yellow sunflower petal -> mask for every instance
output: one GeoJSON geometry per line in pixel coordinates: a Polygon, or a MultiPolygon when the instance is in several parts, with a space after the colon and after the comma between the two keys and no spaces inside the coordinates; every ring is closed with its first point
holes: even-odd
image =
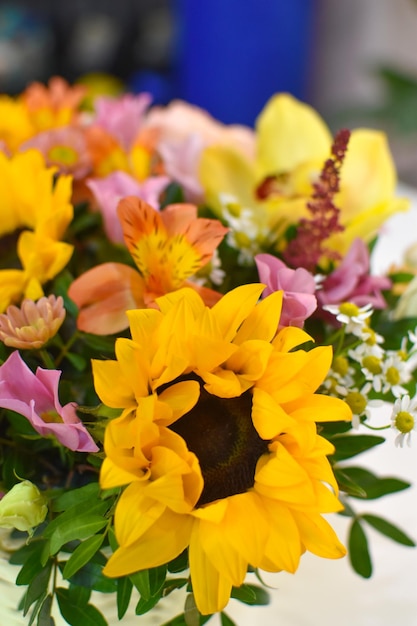
{"type": "Polygon", "coordinates": [[[223,296],[212,308],[212,313],[215,318],[225,340],[229,341],[233,339],[242,323],[249,315],[254,308],[261,294],[264,289],[264,285],[254,283],[237,287],[223,296]]]}
{"type": "Polygon", "coordinates": [[[283,408],[271,397],[271,395],[262,389],[255,387],[253,391],[252,414],[252,421],[260,437],[265,440],[271,440],[279,434],[289,429],[293,428],[295,424],[295,420],[287,414],[283,408]]]}
{"type": "Polygon", "coordinates": [[[167,508],[154,524],[137,541],[125,548],[121,546],[110,558],[103,570],[104,574],[110,577],[118,577],[131,574],[140,570],[159,566],[168,562],[180,554],[189,544],[193,521],[193,517],[176,514],[167,508]]]}
{"type": "Polygon", "coordinates": [[[299,529],[302,542],[309,551],[318,556],[331,559],[341,558],[346,555],[346,550],[337,537],[335,532],[328,522],[318,515],[307,514],[297,511],[293,511],[294,518],[299,529]]]}
{"type": "Polygon", "coordinates": [[[172,410],[172,420],[163,424],[167,426],[181,417],[192,409],[198,401],[200,394],[200,384],[196,381],[184,381],[175,384],[169,387],[159,394],[159,399],[163,402],[169,405],[172,410]]]}
{"type": "Polygon", "coordinates": [[[134,408],[135,404],[135,397],[133,391],[130,387],[126,386],[126,382],[120,364],[116,361],[101,361],[94,359],[92,361],[92,367],[95,389],[101,401],[108,407],[117,408],[130,407],[134,408]]]}
{"type": "Polygon", "coordinates": [[[269,525],[270,531],[262,560],[259,564],[259,567],[267,571],[275,571],[284,570],[293,573],[297,570],[303,549],[300,539],[299,529],[289,508],[278,501],[267,498],[263,498],[263,506],[267,511],[270,521],[269,525]]]}
{"type": "Polygon", "coordinates": [[[194,597],[199,611],[204,615],[214,613],[222,610],[227,604],[229,600],[232,587],[230,579],[222,575],[207,556],[201,545],[201,534],[198,522],[193,526],[189,550],[189,558],[194,597]]]}
{"type": "Polygon", "coordinates": [[[245,341],[251,339],[260,339],[268,342],[272,340],[277,332],[282,306],[283,292],[279,291],[271,294],[259,302],[253,310],[249,314],[242,324],[237,332],[234,342],[239,345],[245,341]]]}
{"type": "Polygon", "coordinates": [[[144,491],[143,484],[137,482],[133,482],[124,490],[119,499],[115,514],[115,528],[118,541],[121,546],[127,547],[139,539],[153,524],[157,522],[165,510],[164,504],[151,498],[144,497],[144,491]],[[126,523],[128,519],[129,523],[126,523]]]}

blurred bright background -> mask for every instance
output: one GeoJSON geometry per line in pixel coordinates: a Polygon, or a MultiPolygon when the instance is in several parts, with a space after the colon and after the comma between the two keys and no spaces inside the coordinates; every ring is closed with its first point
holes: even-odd
{"type": "Polygon", "coordinates": [[[151,91],[155,103],[165,103],[174,98],[182,98],[205,108],[217,118],[227,123],[238,122],[251,125],[268,98],[276,91],[288,91],[316,107],[334,130],[344,126],[366,125],[385,129],[388,133],[401,179],[417,186],[417,0],[350,0],[346,3],[330,0],[151,0],[74,0],[65,3],[54,0],[0,0],[0,92],[18,93],[32,80],[46,81],[52,74],[59,74],[72,82],[85,74],[100,73],[115,75],[129,91],[151,91]]]}

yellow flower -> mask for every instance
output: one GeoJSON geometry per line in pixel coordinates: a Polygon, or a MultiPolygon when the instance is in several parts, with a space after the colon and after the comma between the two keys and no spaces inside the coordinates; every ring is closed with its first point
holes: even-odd
{"type": "Polygon", "coordinates": [[[258,302],[264,285],[248,284],[231,291],[209,310],[195,291],[185,288],[157,299],[158,308],[128,311],[132,339],[120,338],[116,342],[116,361],[93,361],[95,389],[105,405],[122,411],[119,417],[109,422],[105,437],[105,454],[100,480],[103,488],[126,486],[118,502],[115,515],[115,530],[119,546],[103,571],[113,578],[168,562],[188,547],[191,579],[197,607],[204,615],[219,611],[228,603],[232,587],[242,585],[249,565],[269,571],[296,571],[301,554],[307,550],[326,558],[340,558],[346,551],[321,514],[340,510],[336,482],[326,455],[333,452],[333,446],[317,434],[315,421],[352,419],[350,409],[340,400],[314,393],[329,371],[332,355],[331,347],[317,347],[308,352],[296,348],[310,338],[302,329],[286,327],[276,335],[283,296],[279,291],[258,302]]]}
{"type": "Polygon", "coordinates": [[[21,231],[17,243],[17,255],[21,264],[21,269],[8,269],[0,270],[0,314],[11,304],[18,303],[22,297],[36,300],[44,295],[42,285],[58,274],[67,264],[72,254],[73,246],[60,241],[73,217],[73,208],[70,202],[72,180],[71,176],[61,176],[54,181],[56,168],[47,168],[41,154],[36,150],[30,150],[9,159],[0,151],[0,177],[4,183],[2,190],[2,218],[0,226],[0,237],[12,233],[18,229],[29,229],[21,231]]]}
{"type": "Polygon", "coordinates": [[[0,95],[0,141],[4,142],[6,148],[14,153],[22,143],[31,137],[36,131],[31,121],[27,110],[22,102],[6,95],[0,95]]]}
{"type": "Polygon", "coordinates": [[[73,208],[70,202],[72,180],[70,176],[60,176],[55,184],[54,179],[56,168],[46,167],[43,157],[38,150],[29,150],[10,158],[0,151],[0,178],[3,182],[2,189],[2,211],[0,227],[0,236],[10,233],[19,228],[35,229],[42,234],[57,239],[61,238],[73,216],[73,208]]]}
{"type": "MultiPolygon", "coordinates": [[[[296,224],[302,216],[307,216],[306,205],[312,193],[312,183],[317,177],[330,153],[332,139],[329,131],[320,116],[309,106],[298,101],[288,94],[278,94],[271,98],[257,119],[257,154],[254,162],[250,162],[244,155],[227,146],[214,146],[206,149],[201,159],[200,176],[209,204],[233,226],[250,238],[248,245],[252,252],[258,252],[272,243],[282,248],[284,231],[291,224],[296,224]]],[[[341,210],[341,223],[346,229],[329,240],[329,247],[345,254],[356,236],[370,242],[382,224],[393,213],[408,208],[407,200],[395,198],[396,173],[385,135],[375,130],[358,129],[352,132],[341,174],[340,192],[334,202],[341,210]]]]}

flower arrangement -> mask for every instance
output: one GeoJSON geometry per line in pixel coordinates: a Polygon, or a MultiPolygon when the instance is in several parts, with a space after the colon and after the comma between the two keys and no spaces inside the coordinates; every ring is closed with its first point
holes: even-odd
{"type": "Polygon", "coordinates": [[[72,626],[105,625],[107,620],[90,598],[91,589],[114,594],[119,620],[133,610],[141,616],[178,589],[185,590],[185,610],[168,624],[194,626],[221,612],[222,625],[233,625],[226,608],[231,596],[249,604],[266,604],[268,599],[261,572],[296,571],[304,551],[330,560],[345,557],[347,550],[324,515],[335,512],[352,518],[347,544],[352,568],[366,578],[372,573],[366,529],[369,525],[401,544],[413,546],[413,540],[392,521],[358,512],[356,503],[406,489],[410,484],[392,476],[380,477],[349,460],[384,442],[383,429],[396,429],[398,446],[409,442],[416,423],[417,312],[405,307],[416,271],[409,267],[395,267],[388,277],[370,274],[370,253],[383,223],[394,213],[407,209],[408,200],[396,197],[396,173],[384,134],[374,130],[342,130],[333,136],[314,109],[283,93],[270,98],[253,129],[223,125],[198,108],[177,100],[165,107],[153,106],[148,94],[88,98],[87,89],[55,77],[46,86],[35,82],[16,98],[0,97],[0,178],[2,186],[0,280],[0,525],[23,539],[9,560],[21,566],[15,584],[27,587],[20,605],[30,624],[52,624],[51,611],[58,610],[72,626]],[[382,401],[392,403],[392,419],[381,427],[373,424],[373,407],[382,401]],[[246,581],[248,571],[259,577],[257,585],[246,581]]]}

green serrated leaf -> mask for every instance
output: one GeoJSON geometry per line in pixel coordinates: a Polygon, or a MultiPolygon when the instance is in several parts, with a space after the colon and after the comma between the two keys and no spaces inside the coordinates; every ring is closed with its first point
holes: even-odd
{"type": "Polygon", "coordinates": [[[130,601],[133,587],[131,580],[127,577],[122,577],[117,580],[117,601],[118,619],[121,620],[125,614],[129,606],[130,601]]]}
{"type": "Polygon", "coordinates": [[[368,543],[366,535],[359,521],[356,518],[351,524],[348,542],[348,547],[350,562],[354,570],[361,576],[368,579],[372,574],[372,564],[368,546],[368,543]]]}
{"type": "Polygon", "coordinates": [[[415,542],[399,528],[386,520],[378,516],[370,514],[364,514],[360,516],[364,520],[374,528],[384,535],[397,542],[403,545],[411,547],[415,547],[415,542]]]}
{"type": "Polygon", "coordinates": [[[63,588],[58,588],[56,591],[56,595],[61,613],[70,626],[108,626],[108,623],[100,611],[94,606],[90,604],[84,604],[78,605],[73,603],[68,590],[63,588]]]}
{"type": "Polygon", "coordinates": [[[334,454],[332,456],[333,459],[338,461],[350,458],[381,444],[385,441],[384,437],[372,435],[359,435],[350,434],[346,435],[336,435],[330,438],[336,449],[334,454]]]}
{"type": "Polygon", "coordinates": [[[232,590],[231,597],[232,597],[246,604],[251,605],[267,605],[270,601],[270,597],[268,592],[262,587],[256,585],[248,584],[244,584],[239,587],[233,587],[232,590]]]}
{"type": "Polygon", "coordinates": [[[221,626],[236,626],[235,622],[225,613],[223,612],[222,611],[220,615],[221,621],[221,626]]]}
{"type": "MultiPolygon", "coordinates": [[[[378,477],[370,471],[360,467],[348,467],[341,470],[345,476],[364,491],[365,495],[358,493],[349,493],[354,497],[364,499],[374,499],[382,497],[389,494],[401,491],[410,487],[410,483],[393,477],[378,477]]],[[[340,470],[335,469],[335,473],[340,470]]]]}
{"type": "Polygon", "coordinates": [[[68,579],[72,577],[74,573],[86,564],[102,545],[104,539],[104,535],[93,535],[80,544],[74,551],[73,553],[66,563],[63,572],[63,577],[68,579]]]}

